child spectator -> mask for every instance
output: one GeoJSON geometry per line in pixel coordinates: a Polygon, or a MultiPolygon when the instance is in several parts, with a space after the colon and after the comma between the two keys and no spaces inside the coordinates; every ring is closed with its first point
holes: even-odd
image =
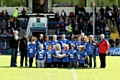
{"type": "Polygon", "coordinates": [[[35,37],[33,36],[31,36],[30,41],[28,44],[27,48],[27,52],[29,59],[29,67],[32,67],[33,61],[33,59],[35,55],[36,49],[35,41],[35,37]]]}
{"type": "Polygon", "coordinates": [[[83,69],[85,62],[85,60],[87,56],[87,54],[84,49],[84,46],[80,46],[79,48],[78,55],[78,63],[79,63],[78,67],[82,67],[83,69]]]}
{"type": "Polygon", "coordinates": [[[45,55],[45,51],[43,49],[43,45],[41,43],[40,47],[39,51],[38,49],[36,56],[37,54],[37,67],[40,68],[44,68],[44,64],[46,59],[45,55]]]}
{"type": "Polygon", "coordinates": [[[120,41],[120,40],[118,36],[117,36],[115,40],[115,44],[118,49],[120,41]]]}

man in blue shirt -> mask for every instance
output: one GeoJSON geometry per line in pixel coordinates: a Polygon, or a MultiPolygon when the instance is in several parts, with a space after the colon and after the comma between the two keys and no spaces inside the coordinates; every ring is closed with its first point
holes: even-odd
{"type": "Polygon", "coordinates": [[[44,50],[48,50],[48,47],[51,43],[51,41],[50,41],[48,36],[45,37],[44,46],[44,50]]]}

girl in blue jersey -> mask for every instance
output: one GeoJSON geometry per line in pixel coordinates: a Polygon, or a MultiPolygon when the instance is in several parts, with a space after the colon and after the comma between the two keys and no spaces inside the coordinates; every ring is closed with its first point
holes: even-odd
{"type": "Polygon", "coordinates": [[[44,46],[44,50],[48,50],[48,47],[51,43],[51,41],[49,41],[49,37],[47,36],[45,37],[44,46]]]}
{"type": "Polygon", "coordinates": [[[67,43],[66,45],[65,43],[64,48],[62,51],[63,56],[64,56],[62,60],[63,67],[66,68],[68,67],[69,63],[69,47],[67,43]]]}
{"type": "Polygon", "coordinates": [[[56,44],[59,44],[59,40],[58,42],[57,37],[56,35],[53,35],[53,41],[51,42],[53,50],[55,50],[56,46],[56,44]]]}
{"type": "Polygon", "coordinates": [[[40,47],[39,51],[38,49],[36,56],[37,54],[37,67],[40,68],[44,68],[44,64],[46,59],[45,52],[43,49],[43,45],[41,43],[40,47]]]}
{"type": "Polygon", "coordinates": [[[60,56],[63,55],[61,53],[61,49],[60,44],[57,44],[53,54],[53,67],[61,67],[61,60],[60,56]]]}
{"type": "Polygon", "coordinates": [[[77,50],[75,50],[75,45],[72,45],[72,48],[69,52],[70,57],[69,60],[69,66],[71,67],[75,67],[76,69],[77,65],[77,50]]]}
{"type": "Polygon", "coordinates": [[[76,41],[74,38],[74,34],[73,33],[70,37],[69,46],[70,49],[72,49],[72,45],[75,45],[76,41]]]}
{"type": "MultiPolygon", "coordinates": [[[[43,34],[39,34],[38,40],[36,40],[36,50],[37,52],[40,48],[41,43],[43,46],[44,42],[44,35],[43,34]]],[[[36,56],[36,61],[37,59],[37,54],[36,56]]],[[[37,66],[37,61],[36,63],[36,68],[37,66]]]]}
{"type": "Polygon", "coordinates": [[[78,55],[78,63],[79,63],[78,67],[84,67],[85,61],[86,57],[87,59],[87,54],[84,49],[84,46],[81,45],[79,48],[78,55]]]}
{"type": "Polygon", "coordinates": [[[48,48],[48,50],[46,50],[46,67],[52,67],[52,53],[53,55],[52,45],[49,45],[48,48]]]}
{"type": "Polygon", "coordinates": [[[76,48],[78,52],[79,48],[79,47],[82,43],[80,35],[79,37],[78,35],[76,43],[76,48]]]}
{"type": "Polygon", "coordinates": [[[94,60],[94,67],[96,67],[96,60],[94,59],[95,53],[95,43],[93,41],[93,36],[91,34],[90,37],[89,41],[86,46],[86,51],[89,57],[89,66],[91,69],[92,65],[92,56],[94,60]]]}
{"type": "Polygon", "coordinates": [[[60,46],[61,44],[61,49],[64,49],[64,44],[68,44],[69,41],[65,38],[65,34],[62,34],[62,39],[59,40],[60,46]]]}
{"type": "Polygon", "coordinates": [[[33,35],[30,39],[30,43],[29,41],[27,48],[27,52],[29,59],[29,67],[32,67],[33,59],[35,55],[36,50],[35,37],[33,35]]]}

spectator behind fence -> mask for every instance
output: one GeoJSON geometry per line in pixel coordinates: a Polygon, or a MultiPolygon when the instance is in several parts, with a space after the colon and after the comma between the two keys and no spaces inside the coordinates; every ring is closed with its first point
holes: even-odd
{"type": "Polygon", "coordinates": [[[1,34],[3,34],[3,33],[6,29],[6,23],[4,19],[3,20],[1,24],[1,34]]]}
{"type": "Polygon", "coordinates": [[[0,12],[0,17],[4,18],[4,10],[2,10],[1,14],[0,12]]]}
{"type": "Polygon", "coordinates": [[[26,11],[24,7],[21,12],[23,17],[25,17],[26,13],[26,11]]]}
{"type": "Polygon", "coordinates": [[[115,40],[115,44],[118,49],[119,47],[120,40],[118,36],[117,36],[115,40]]]}
{"type": "Polygon", "coordinates": [[[110,42],[112,49],[114,46],[115,42],[113,38],[112,37],[109,41],[109,44],[110,42]]]}
{"type": "Polygon", "coordinates": [[[18,31],[16,29],[14,32],[14,35],[11,39],[9,43],[10,49],[11,53],[10,51],[11,55],[11,60],[10,67],[17,67],[17,57],[18,43],[19,42],[18,31]]]}

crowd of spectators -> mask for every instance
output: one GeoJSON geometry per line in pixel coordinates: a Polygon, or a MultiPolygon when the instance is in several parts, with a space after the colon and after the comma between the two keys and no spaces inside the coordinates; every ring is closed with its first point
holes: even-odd
{"type": "MultiPolygon", "coordinates": [[[[63,33],[70,32],[76,34],[76,35],[82,33],[80,32],[84,32],[86,36],[87,35],[93,34],[93,14],[92,12],[90,13],[87,12],[84,7],[81,7],[75,6],[75,13],[71,12],[70,12],[69,16],[67,16],[65,11],[63,9],[60,15],[58,10],[55,14],[55,19],[60,23],[57,25],[56,34],[58,34],[58,35],[63,33]]],[[[96,7],[95,10],[95,34],[98,35],[103,34],[101,33],[105,34],[105,32],[108,32],[110,36],[110,33],[115,33],[115,27],[116,23],[119,31],[120,29],[120,11],[119,11],[117,6],[115,5],[113,5],[113,8],[111,8],[108,6],[107,5],[105,10],[103,7],[100,8],[98,12],[96,12],[96,7]]]]}

